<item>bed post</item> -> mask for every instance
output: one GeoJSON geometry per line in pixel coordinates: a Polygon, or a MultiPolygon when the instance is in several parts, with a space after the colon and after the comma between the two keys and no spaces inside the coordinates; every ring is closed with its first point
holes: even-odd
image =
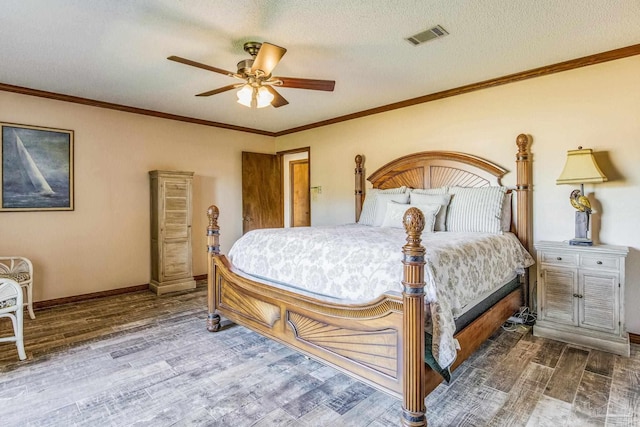
{"type": "Polygon", "coordinates": [[[357,223],[359,221],[362,209],[363,203],[364,178],[363,171],[363,155],[356,155],[355,160],[356,165],[355,170],[355,219],[357,223]]]}
{"type": "Polygon", "coordinates": [[[207,330],[211,332],[217,332],[220,328],[220,316],[215,313],[215,288],[214,284],[215,278],[215,270],[213,258],[220,254],[219,239],[219,228],[218,224],[219,210],[216,205],[211,205],[207,211],[208,220],[207,233],[207,242],[208,288],[207,301],[208,305],[207,330]]]}
{"type": "Polygon", "coordinates": [[[403,222],[407,235],[407,242],[403,247],[403,327],[402,338],[403,342],[402,361],[403,392],[402,425],[414,427],[427,425],[425,403],[425,368],[424,353],[425,349],[424,324],[425,312],[424,301],[425,297],[424,290],[425,283],[424,279],[425,249],[421,244],[421,234],[424,228],[425,220],[421,211],[416,208],[409,208],[404,215],[403,222]]]}
{"type": "MultiPolygon", "coordinates": [[[[516,190],[517,194],[517,207],[516,232],[519,239],[523,246],[529,251],[531,251],[532,229],[531,213],[533,204],[532,199],[531,183],[532,179],[531,163],[529,147],[530,143],[528,135],[523,134],[519,134],[516,140],[518,151],[516,156],[517,176],[516,190]]],[[[529,307],[530,303],[529,286],[529,281],[528,272],[523,275],[524,282],[523,286],[524,306],[529,307]]]]}

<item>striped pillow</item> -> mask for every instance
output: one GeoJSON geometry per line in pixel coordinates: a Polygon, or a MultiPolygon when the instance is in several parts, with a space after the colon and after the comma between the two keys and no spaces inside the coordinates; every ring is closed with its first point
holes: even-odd
{"type": "Polygon", "coordinates": [[[502,223],[501,225],[503,206],[503,201],[507,190],[506,187],[489,187],[473,188],[453,187],[448,190],[453,195],[447,212],[446,225],[446,230],[454,232],[481,232],[498,234],[502,234],[502,223]]]}
{"type": "Polygon", "coordinates": [[[360,217],[358,223],[365,225],[374,225],[376,208],[376,200],[378,194],[404,194],[406,191],[406,186],[383,190],[377,189],[371,189],[367,190],[366,196],[363,205],[360,217]]]}

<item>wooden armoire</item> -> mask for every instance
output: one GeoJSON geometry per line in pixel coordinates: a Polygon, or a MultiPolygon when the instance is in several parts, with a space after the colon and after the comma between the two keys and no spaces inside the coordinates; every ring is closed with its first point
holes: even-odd
{"type": "Polygon", "coordinates": [[[196,284],[192,271],[192,231],[191,227],[192,219],[192,188],[193,172],[169,171],[154,170],[149,172],[150,176],[151,202],[151,272],[150,289],[158,295],[176,291],[195,288],[196,284]]]}

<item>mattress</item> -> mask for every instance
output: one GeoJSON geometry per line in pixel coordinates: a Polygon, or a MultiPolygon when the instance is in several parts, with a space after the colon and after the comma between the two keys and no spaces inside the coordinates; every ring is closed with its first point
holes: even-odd
{"type": "MultiPolygon", "coordinates": [[[[350,303],[367,302],[385,293],[402,293],[402,247],[406,242],[406,235],[403,229],[352,224],[336,226],[254,230],[241,237],[234,245],[229,253],[229,258],[235,270],[320,299],[350,303]]],[[[429,305],[430,314],[427,318],[426,330],[432,334],[432,353],[441,367],[449,366],[455,360],[457,344],[453,338],[456,328],[455,319],[484,297],[534,263],[532,258],[513,234],[466,233],[436,232],[423,234],[423,244],[427,250],[425,272],[425,300],[429,305]]]]}

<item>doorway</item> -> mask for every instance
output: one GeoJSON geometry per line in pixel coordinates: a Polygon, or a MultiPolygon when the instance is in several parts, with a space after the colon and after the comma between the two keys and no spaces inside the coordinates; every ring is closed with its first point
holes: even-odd
{"type": "Polygon", "coordinates": [[[290,227],[310,226],[310,211],[309,188],[309,167],[307,158],[302,160],[297,160],[289,162],[290,170],[290,202],[291,206],[290,211],[290,227]]]}
{"type": "Polygon", "coordinates": [[[282,153],[283,165],[283,181],[284,227],[292,227],[311,226],[310,201],[310,177],[309,154],[308,147],[302,151],[282,153]]]}

